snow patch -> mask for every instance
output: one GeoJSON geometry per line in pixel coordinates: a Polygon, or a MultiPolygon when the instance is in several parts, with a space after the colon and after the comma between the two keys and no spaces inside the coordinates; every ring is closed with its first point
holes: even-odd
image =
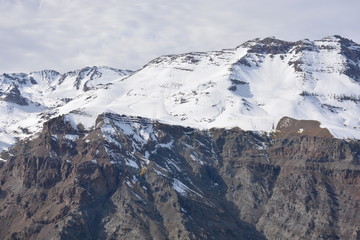
{"type": "Polygon", "coordinates": [[[201,195],[188,187],[183,183],[177,179],[175,178],[173,179],[173,183],[172,185],[175,191],[182,195],[187,195],[185,194],[191,193],[197,195],[201,197],[201,195]]]}
{"type": "Polygon", "coordinates": [[[172,139],[170,142],[166,143],[160,143],[156,145],[156,148],[160,148],[158,147],[162,148],[166,148],[171,149],[173,145],[174,141],[172,139]]]}
{"type": "Polygon", "coordinates": [[[79,135],[73,134],[66,134],[65,133],[64,138],[70,141],[73,141],[74,142],[78,140],[79,139],[79,135]]]}
{"type": "Polygon", "coordinates": [[[65,115],[64,118],[64,123],[69,123],[72,127],[74,130],[78,131],[77,125],[72,116],[70,115],[65,115]]]}
{"type": "Polygon", "coordinates": [[[192,154],[190,154],[190,158],[194,161],[200,163],[202,165],[204,165],[204,162],[199,159],[201,158],[197,157],[196,157],[192,154]]]}
{"type": "Polygon", "coordinates": [[[134,160],[128,159],[125,160],[126,165],[127,165],[134,168],[139,169],[138,165],[137,164],[134,160]]]}

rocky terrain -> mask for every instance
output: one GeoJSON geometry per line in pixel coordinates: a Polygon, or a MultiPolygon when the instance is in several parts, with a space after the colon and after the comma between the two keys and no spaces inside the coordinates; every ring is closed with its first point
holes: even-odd
{"type": "Polygon", "coordinates": [[[0,170],[0,222],[0,239],[360,239],[359,221],[360,187],[360,142],[348,141],[328,137],[306,136],[304,132],[281,136],[278,130],[270,135],[244,131],[238,128],[201,130],[186,127],[163,124],[150,119],[106,113],[98,116],[94,129],[86,130],[81,125],[73,126],[64,115],[46,122],[40,135],[35,139],[21,141],[9,151],[2,154],[3,160],[0,170]]]}

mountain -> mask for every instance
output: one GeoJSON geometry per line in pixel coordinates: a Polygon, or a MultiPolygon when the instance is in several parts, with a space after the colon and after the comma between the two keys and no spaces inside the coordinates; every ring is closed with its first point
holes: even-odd
{"type": "Polygon", "coordinates": [[[63,74],[52,71],[44,71],[27,74],[3,74],[0,79],[1,109],[5,113],[1,118],[1,138],[2,146],[8,146],[15,141],[13,137],[23,138],[40,131],[44,121],[52,117],[67,114],[77,123],[81,123],[88,128],[92,127],[97,116],[105,111],[156,119],[166,123],[205,129],[216,127],[238,127],[247,130],[271,132],[283,116],[297,119],[317,120],[337,138],[360,138],[359,123],[360,115],[358,106],[360,87],[360,45],[339,36],[331,36],[315,41],[304,40],[295,42],[282,41],[274,38],[256,39],[247,42],[234,49],[210,52],[163,56],[152,61],[136,72],[118,70],[106,67],[93,67],[63,74]]]}
{"type": "Polygon", "coordinates": [[[269,38],[251,40],[233,49],[162,56],[153,60],[137,71],[121,70],[108,67],[90,67],[63,74],[51,70],[22,74],[3,74],[0,78],[0,147],[4,149],[0,157],[0,239],[360,239],[359,217],[360,191],[359,187],[360,175],[360,97],[360,44],[339,36],[331,36],[315,41],[305,40],[290,42],[269,38]]]}

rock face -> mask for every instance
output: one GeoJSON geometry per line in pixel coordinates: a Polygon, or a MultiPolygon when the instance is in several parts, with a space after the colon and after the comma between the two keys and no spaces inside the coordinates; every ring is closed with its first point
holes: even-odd
{"type": "Polygon", "coordinates": [[[278,123],[276,128],[277,134],[283,137],[294,135],[316,136],[321,137],[331,138],[333,137],[329,131],[328,129],[320,127],[320,122],[312,120],[298,120],[291,118],[287,117],[283,117],[278,123]]]}
{"type": "Polygon", "coordinates": [[[0,239],[6,239],[360,239],[359,215],[360,193],[360,143],[331,138],[295,134],[284,137],[263,135],[238,129],[214,129],[203,131],[177,126],[171,126],[147,119],[106,113],[98,117],[93,130],[85,130],[80,126],[75,126],[65,115],[45,122],[43,130],[37,138],[20,142],[0,157],[7,162],[0,162],[0,239]]]}

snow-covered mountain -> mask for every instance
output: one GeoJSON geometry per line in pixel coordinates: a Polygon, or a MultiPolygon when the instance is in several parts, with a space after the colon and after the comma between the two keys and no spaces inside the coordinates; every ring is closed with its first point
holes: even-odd
{"type": "Polygon", "coordinates": [[[332,36],[313,41],[305,40],[290,42],[269,38],[251,40],[233,49],[210,52],[196,52],[178,55],[163,56],[153,60],[136,72],[118,70],[106,67],[93,67],[63,74],[53,71],[44,71],[27,74],[3,74],[0,78],[0,106],[2,114],[0,118],[1,123],[0,142],[2,148],[14,142],[14,137],[24,138],[39,131],[44,121],[56,116],[66,114],[69,121],[76,124],[80,123],[86,128],[94,127],[96,116],[105,112],[146,117],[170,124],[189,126],[202,129],[239,127],[246,130],[271,132],[282,117],[286,116],[297,119],[316,120],[334,136],[338,138],[360,138],[360,45],[339,36],[332,36]]]}
{"type": "Polygon", "coordinates": [[[0,150],[12,144],[18,138],[23,138],[31,135],[41,130],[43,122],[47,120],[58,113],[58,108],[89,91],[93,92],[100,88],[104,88],[114,80],[124,78],[133,72],[126,70],[120,70],[108,67],[88,67],[83,69],[61,74],[53,70],[46,70],[35,72],[28,74],[21,73],[5,74],[0,75],[0,110],[2,114],[0,116],[0,150]]]}
{"type": "Polygon", "coordinates": [[[360,191],[360,136],[359,121],[360,45],[337,35],[317,41],[286,42],[273,38],[257,39],[247,42],[236,48],[214,52],[161,56],[135,72],[105,67],[93,67],[63,74],[49,70],[24,74],[4,74],[0,76],[0,148],[5,149],[19,138],[26,138],[0,154],[0,239],[257,239],[360,239],[359,221],[360,191]],[[342,138],[357,138],[348,142],[342,138]]]}

